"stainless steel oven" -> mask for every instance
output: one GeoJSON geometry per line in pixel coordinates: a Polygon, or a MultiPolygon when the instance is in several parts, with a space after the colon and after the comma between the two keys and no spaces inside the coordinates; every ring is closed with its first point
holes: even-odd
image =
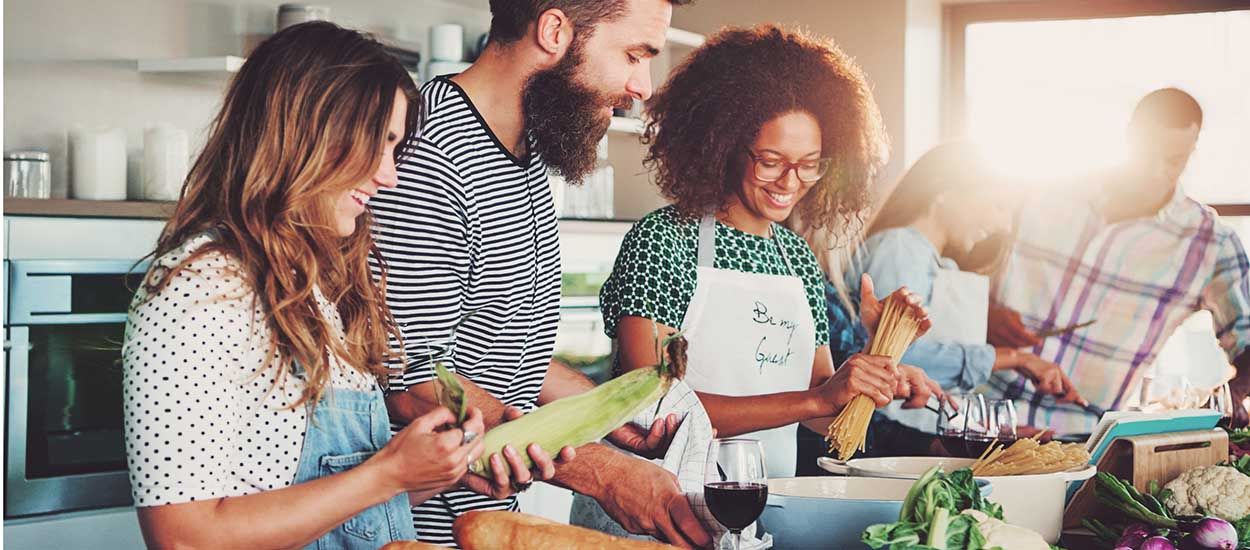
{"type": "Polygon", "coordinates": [[[5,360],[7,377],[5,449],[6,453],[5,518],[74,510],[131,504],[123,432],[121,348],[128,304],[147,264],[135,266],[135,260],[107,259],[77,260],[34,259],[5,261],[7,300],[5,360]]]}

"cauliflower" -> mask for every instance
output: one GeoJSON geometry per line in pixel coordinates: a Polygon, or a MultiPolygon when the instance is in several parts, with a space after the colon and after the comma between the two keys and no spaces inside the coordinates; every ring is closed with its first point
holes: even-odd
{"type": "Polygon", "coordinates": [[[1203,466],[1188,470],[1166,485],[1164,489],[1172,491],[1165,503],[1174,515],[1213,515],[1229,521],[1236,521],[1250,514],[1250,478],[1231,467],[1223,466],[1203,466]]]}
{"type": "Polygon", "coordinates": [[[985,548],[993,548],[997,547],[1003,550],[1050,550],[1051,546],[1045,541],[1041,535],[1029,529],[1009,524],[995,518],[990,517],[981,511],[969,509],[960,513],[974,518],[977,522],[977,528],[986,539],[985,548]]]}

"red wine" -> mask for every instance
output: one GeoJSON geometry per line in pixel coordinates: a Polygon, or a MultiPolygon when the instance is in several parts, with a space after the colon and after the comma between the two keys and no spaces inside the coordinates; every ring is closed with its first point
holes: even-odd
{"type": "Polygon", "coordinates": [[[1005,448],[1013,444],[1017,438],[1006,436],[995,438],[970,436],[965,439],[966,453],[965,457],[972,458],[977,458],[981,457],[993,442],[997,441],[1005,448]]]}
{"type": "Polygon", "coordinates": [[[953,457],[967,457],[967,449],[964,437],[961,433],[944,433],[939,436],[941,443],[948,454],[953,457]]]}
{"type": "Polygon", "coordinates": [[[745,528],[756,520],[761,514],[767,501],[768,489],[766,484],[750,482],[713,482],[705,484],[704,493],[708,507],[718,522],[728,529],[736,531],[745,528]]]}

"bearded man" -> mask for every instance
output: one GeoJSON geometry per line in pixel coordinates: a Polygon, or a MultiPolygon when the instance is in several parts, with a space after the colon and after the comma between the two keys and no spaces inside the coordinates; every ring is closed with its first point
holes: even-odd
{"type": "MultiPolygon", "coordinates": [[[[561,276],[558,227],[546,174],[551,170],[577,185],[594,169],[596,145],[608,128],[612,109],[651,96],[650,61],[663,48],[673,6],[683,0],[491,0],[492,21],[488,45],[478,60],[460,75],[434,78],[421,89],[426,120],[418,136],[411,136],[398,169],[400,184],[371,200],[377,242],[388,269],[387,300],[405,341],[387,401],[393,423],[401,426],[437,406],[430,364],[439,360],[459,377],[472,404],[482,409],[488,429],[545,403],[589,390],[594,385],[578,372],[551,361],[558,320],[561,276]]],[[[631,532],[653,536],[681,546],[706,546],[711,541],[682,493],[675,476],[653,464],[600,444],[562,450],[558,469],[545,451],[532,445],[526,450],[539,466],[535,472],[528,471],[516,449],[491,458],[494,473],[487,478],[466,476],[465,489],[446,492],[412,510],[419,539],[426,542],[453,545],[451,526],[457,516],[473,510],[517,510],[514,493],[538,478],[594,498],[613,519],[631,532]]],[[[666,417],[647,429],[628,425],[608,436],[620,448],[653,455],[676,428],[675,419],[666,417]]]]}

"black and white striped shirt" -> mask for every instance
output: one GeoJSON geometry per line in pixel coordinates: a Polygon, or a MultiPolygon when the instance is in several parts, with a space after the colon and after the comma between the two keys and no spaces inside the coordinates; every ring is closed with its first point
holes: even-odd
{"type": "MultiPolygon", "coordinates": [[[[369,203],[376,218],[375,237],[389,268],[387,302],[404,336],[406,354],[403,375],[391,378],[391,390],[400,390],[433,378],[429,359],[434,356],[505,403],[528,411],[534,408],[550,362],[558,323],[561,273],[557,222],[544,164],[536,153],[517,159],[497,139],[462,89],[451,80],[439,77],[421,89],[427,115],[420,137],[408,144],[408,158],[398,166],[399,186],[393,190],[384,189],[369,203]]],[[[466,491],[449,491],[412,510],[419,539],[434,544],[453,544],[451,525],[456,516],[473,510],[515,508],[515,498],[498,501],[466,491]]]]}

